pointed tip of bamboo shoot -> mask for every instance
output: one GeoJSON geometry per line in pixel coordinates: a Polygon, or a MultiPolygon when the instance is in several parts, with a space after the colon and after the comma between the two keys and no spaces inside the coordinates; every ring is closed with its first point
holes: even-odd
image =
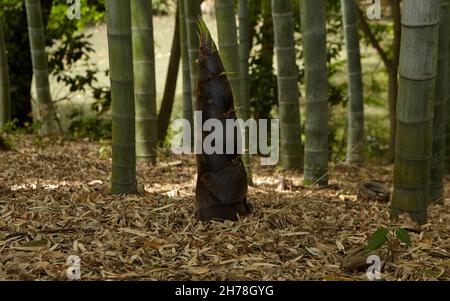
{"type": "Polygon", "coordinates": [[[198,30],[197,34],[199,39],[200,50],[201,54],[210,54],[218,50],[212,38],[209,30],[206,24],[202,18],[203,17],[199,17],[197,21],[198,30]]]}

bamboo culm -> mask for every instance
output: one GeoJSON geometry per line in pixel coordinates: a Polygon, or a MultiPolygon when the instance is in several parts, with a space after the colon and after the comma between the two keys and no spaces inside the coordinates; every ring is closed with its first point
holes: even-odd
{"type": "MultiPolygon", "coordinates": [[[[242,82],[240,66],[240,59],[236,22],[234,11],[234,5],[233,1],[225,0],[215,0],[215,6],[219,46],[220,51],[224,67],[227,72],[233,74],[229,78],[233,95],[235,108],[237,112],[237,116],[245,121],[248,119],[246,107],[246,102],[241,91],[242,86],[242,82]]],[[[252,183],[250,159],[248,148],[248,138],[244,146],[244,151],[242,157],[247,173],[249,183],[252,183]]],[[[248,128],[241,128],[241,134],[243,138],[248,136],[248,128]]]]}
{"type": "Polygon", "coordinates": [[[153,30],[152,0],[131,0],[132,28],[133,50],[133,61],[135,96],[136,124],[136,159],[156,163],[157,133],[156,91],[155,72],[155,60],[153,30]]]}
{"type": "Polygon", "coordinates": [[[443,185],[445,170],[445,145],[448,92],[448,74],[450,30],[450,11],[449,0],[441,0],[440,11],[439,47],[438,72],[436,82],[436,86],[434,106],[433,137],[432,154],[432,158],[430,174],[430,179],[429,202],[443,201],[443,185]]]}
{"type": "MultiPolygon", "coordinates": [[[[445,152],[445,160],[446,172],[449,176],[450,174],[450,42],[449,45],[449,58],[448,71],[447,88],[448,92],[447,101],[447,106],[446,113],[447,111],[446,124],[446,136],[445,141],[446,139],[445,152]]],[[[450,11],[448,17],[446,18],[450,18],[450,11]]]]}
{"type": "Polygon", "coordinates": [[[107,26],[111,87],[112,101],[112,165],[111,190],[113,194],[133,194],[137,192],[136,173],[135,121],[135,108],[133,74],[133,68],[131,18],[130,2],[119,0],[106,0],[106,6],[107,26]]]}
{"type": "Polygon", "coordinates": [[[40,0],[25,0],[26,8],[30,46],[32,61],[35,86],[37,105],[37,118],[41,124],[40,132],[44,135],[49,135],[60,134],[61,131],[54,108],[51,95],[49,81],[48,60],[46,51],[45,50],[45,37],[40,0]]]}
{"type": "Polygon", "coordinates": [[[430,166],[432,151],[433,119],[435,88],[437,72],[439,31],[439,0],[409,0],[403,2],[401,51],[399,72],[400,78],[397,113],[397,129],[396,150],[394,174],[394,188],[391,213],[395,216],[407,211],[413,220],[420,224],[427,223],[427,203],[429,191],[430,166]]]}
{"type": "Polygon", "coordinates": [[[197,21],[200,16],[201,18],[201,0],[181,0],[184,4],[185,19],[185,23],[187,36],[187,41],[189,61],[189,65],[191,86],[192,93],[191,100],[192,106],[194,106],[197,95],[197,88],[198,66],[195,62],[199,56],[199,44],[197,32],[197,21]]]}
{"type": "MultiPolygon", "coordinates": [[[[239,22],[239,53],[240,61],[241,83],[241,97],[243,104],[243,109],[245,121],[250,118],[250,96],[249,73],[249,62],[250,46],[249,27],[249,23],[248,0],[239,0],[238,6],[239,22]]],[[[248,158],[249,163],[244,161],[244,164],[247,163],[246,167],[249,185],[253,185],[253,178],[251,169],[249,165],[250,163],[250,158],[248,158]]],[[[248,129],[245,129],[245,134],[246,139],[245,152],[248,153],[249,147],[249,133],[248,129]]]]}
{"type": "Polygon", "coordinates": [[[303,0],[302,7],[304,10],[302,22],[302,29],[304,41],[304,49],[306,96],[305,149],[304,172],[304,184],[309,185],[313,184],[324,185],[328,183],[328,129],[329,116],[328,93],[328,82],[326,38],[326,21],[325,0],[303,0]]]}
{"type": "Polygon", "coordinates": [[[355,0],[341,0],[341,4],[347,53],[349,88],[348,95],[349,99],[348,110],[348,128],[347,151],[347,156],[346,161],[350,164],[359,164],[363,162],[364,157],[363,153],[364,149],[364,102],[363,89],[362,72],[360,50],[357,22],[357,17],[356,4],[355,0]]]}
{"type": "Polygon", "coordinates": [[[285,169],[294,169],[301,170],[303,165],[303,157],[301,141],[301,125],[300,120],[298,74],[298,68],[296,62],[296,56],[292,4],[290,0],[272,0],[272,15],[274,32],[276,57],[278,66],[277,71],[279,114],[281,127],[280,131],[281,139],[280,153],[281,167],[285,169]]]}
{"type": "Polygon", "coordinates": [[[239,0],[239,5],[238,9],[239,17],[239,44],[240,60],[241,82],[241,89],[243,104],[243,109],[245,112],[245,118],[249,118],[250,114],[249,101],[250,97],[249,74],[249,55],[250,51],[249,28],[249,23],[248,0],[239,0]]]}
{"type": "Polygon", "coordinates": [[[189,121],[191,125],[191,129],[193,130],[193,111],[192,92],[192,88],[190,80],[190,63],[188,47],[187,38],[186,16],[185,11],[184,0],[178,0],[179,13],[180,33],[180,46],[181,50],[182,70],[183,106],[183,118],[189,121]]]}

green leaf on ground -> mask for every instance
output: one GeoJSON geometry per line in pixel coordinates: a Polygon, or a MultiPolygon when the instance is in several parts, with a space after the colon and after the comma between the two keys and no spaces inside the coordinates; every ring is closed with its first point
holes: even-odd
{"type": "Polygon", "coordinates": [[[389,230],[385,228],[379,228],[369,239],[367,245],[365,249],[368,252],[377,250],[383,246],[386,243],[387,239],[387,235],[389,234],[389,230]]]}
{"type": "Polygon", "coordinates": [[[396,237],[402,242],[406,244],[407,246],[411,247],[411,239],[409,234],[405,229],[401,228],[396,228],[395,233],[396,237]]]}

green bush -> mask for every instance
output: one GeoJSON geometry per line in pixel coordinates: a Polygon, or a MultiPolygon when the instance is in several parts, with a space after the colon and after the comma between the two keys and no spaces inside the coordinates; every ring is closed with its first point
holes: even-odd
{"type": "MultiPolygon", "coordinates": [[[[79,20],[70,20],[67,16],[67,5],[66,1],[41,0],[42,13],[45,30],[46,45],[49,53],[49,70],[51,75],[55,77],[57,81],[67,87],[70,93],[55,101],[71,98],[73,93],[78,91],[86,92],[87,88],[91,92],[98,103],[109,105],[109,88],[97,84],[97,76],[100,71],[92,61],[90,57],[94,51],[87,35],[82,32],[86,25],[101,23],[104,18],[104,0],[91,0],[85,5],[81,6],[81,13],[83,17],[79,20]],[[73,67],[84,64],[84,74],[72,73],[73,67]]],[[[18,120],[17,126],[22,127],[32,122],[30,94],[30,89],[32,81],[32,73],[31,55],[29,49],[28,33],[24,0],[3,0],[0,4],[0,17],[3,21],[7,50],[11,84],[11,95],[14,100],[12,104],[12,116],[18,120]]]]}
{"type": "Polygon", "coordinates": [[[98,141],[106,139],[108,140],[112,138],[111,127],[111,120],[106,118],[94,117],[79,117],[74,118],[71,124],[68,129],[70,135],[74,138],[87,138],[94,141],[98,141]]]}
{"type": "Polygon", "coordinates": [[[380,158],[384,157],[387,153],[389,148],[389,125],[386,118],[378,118],[375,117],[371,118],[367,118],[366,127],[366,144],[365,149],[366,153],[369,158],[380,158]]]}
{"type": "Polygon", "coordinates": [[[171,8],[174,4],[172,0],[153,0],[152,3],[153,14],[158,15],[167,15],[171,12],[171,8]]]}
{"type": "Polygon", "coordinates": [[[0,151],[8,151],[14,149],[14,144],[12,140],[4,134],[0,133],[0,151]]]}

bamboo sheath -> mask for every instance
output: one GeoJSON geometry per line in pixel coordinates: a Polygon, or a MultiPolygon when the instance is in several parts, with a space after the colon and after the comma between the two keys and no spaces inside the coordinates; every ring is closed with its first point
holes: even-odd
{"type": "MultiPolygon", "coordinates": [[[[199,62],[199,71],[198,94],[196,105],[196,110],[201,111],[204,123],[211,119],[215,119],[220,121],[224,130],[224,136],[233,139],[234,152],[226,152],[231,139],[225,139],[222,146],[223,154],[196,154],[197,168],[196,201],[196,216],[201,220],[235,220],[250,213],[250,207],[247,201],[247,177],[244,165],[238,152],[236,130],[229,130],[226,126],[227,121],[235,121],[237,117],[234,108],[234,95],[218,51],[204,22],[200,19],[200,38],[201,42],[199,62]]],[[[211,135],[211,131],[202,131],[202,143],[211,135]]]]}

